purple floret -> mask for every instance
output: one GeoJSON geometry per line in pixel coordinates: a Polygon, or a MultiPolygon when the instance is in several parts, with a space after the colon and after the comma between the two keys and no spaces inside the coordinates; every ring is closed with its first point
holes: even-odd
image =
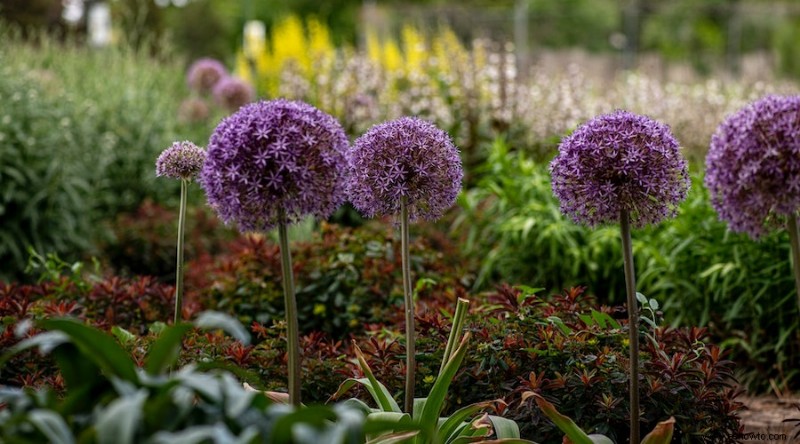
{"type": "Polygon", "coordinates": [[[209,58],[201,58],[192,63],[187,72],[187,82],[192,89],[202,93],[210,93],[218,82],[223,78],[227,76],[227,71],[224,65],[217,60],[209,58]]]}
{"type": "Polygon", "coordinates": [[[560,202],[561,211],[576,222],[592,226],[619,222],[621,210],[628,210],[632,226],[639,228],[649,224],[655,224],[676,214],[678,205],[686,198],[690,184],[686,161],[680,152],[679,147],[668,126],[646,117],[623,111],[617,111],[610,114],[598,116],[579,127],[574,133],[563,139],[559,147],[559,153],[550,165],[553,191],[560,202]]]}
{"type": "Polygon", "coordinates": [[[156,162],[156,175],[160,177],[163,176],[178,179],[192,179],[196,177],[202,169],[206,156],[205,150],[188,141],[174,143],[160,154],[156,162]]]}
{"type": "Polygon", "coordinates": [[[254,90],[251,85],[239,78],[231,76],[225,76],[217,82],[213,89],[213,95],[216,102],[221,106],[230,111],[235,111],[254,100],[255,96],[254,90]]]}
{"type": "Polygon", "coordinates": [[[213,132],[208,147],[208,157],[199,180],[205,190],[209,204],[225,223],[236,223],[241,231],[267,231],[282,221],[290,225],[309,215],[327,219],[344,201],[344,190],[347,170],[345,156],[348,140],[340,124],[331,116],[305,103],[280,99],[249,104],[221,122],[213,132]]]}
{"type": "Polygon", "coordinates": [[[800,96],[766,96],[731,115],[718,127],[712,138],[706,161],[705,184],[710,192],[713,205],[721,219],[728,222],[733,231],[748,233],[755,240],[772,229],[784,226],[787,216],[796,212],[800,206],[800,96]]]}
{"type": "Polygon", "coordinates": [[[445,210],[452,206],[460,190],[463,174],[459,151],[446,133],[430,123],[417,118],[405,117],[374,126],[358,139],[348,154],[348,162],[350,166],[350,179],[348,185],[348,195],[355,208],[368,217],[399,214],[401,198],[405,196],[407,200],[410,220],[424,219],[434,220],[442,216],[445,210]]]}

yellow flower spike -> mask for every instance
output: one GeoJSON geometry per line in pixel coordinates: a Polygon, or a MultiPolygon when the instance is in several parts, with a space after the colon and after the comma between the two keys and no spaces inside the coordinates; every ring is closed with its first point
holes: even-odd
{"type": "Polygon", "coordinates": [[[383,53],[380,40],[377,34],[373,29],[369,29],[366,34],[366,44],[367,54],[370,60],[374,63],[380,65],[383,59],[382,54],[383,53]]]}
{"type": "Polygon", "coordinates": [[[403,50],[405,57],[405,67],[407,73],[417,72],[421,71],[424,67],[427,52],[425,42],[423,38],[416,28],[410,25],[405,25],[402,30],[402,36],[403,50]]]}
{"type": "Polygon", "coordinates": [[[387,40],[383,46],[383,62],[382,64],[387,73],[394,73],[401,70],[404,64],[402,54],[397,44],[392,40],[387,40]]]}

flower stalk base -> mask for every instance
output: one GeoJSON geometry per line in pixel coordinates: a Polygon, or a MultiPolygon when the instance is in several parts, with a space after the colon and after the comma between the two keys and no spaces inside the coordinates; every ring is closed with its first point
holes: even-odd
{"type": "Polygon", "coordinates": [[[301,405],[301,373],[299,351],[299,334],[297,310],[291,255],[289,248],[287,224],[281,221],[278,226],[284,296],[285,308],[285,316],[287,327],[288,382],[289,400],[290,404],[297,406],[301,405]]]}
{"type": "Polygon", "coordinates": [[[630,222],[630,216],[628,210],[622,209],[620,215],[621,236],[627,297],[630,361],[630,385],[629,389],[630,403],[630,443],[639,443],[640,432],[639,427],[639,364],[638,309],[636,294],[635,273],[632,250],[630,222]]]}

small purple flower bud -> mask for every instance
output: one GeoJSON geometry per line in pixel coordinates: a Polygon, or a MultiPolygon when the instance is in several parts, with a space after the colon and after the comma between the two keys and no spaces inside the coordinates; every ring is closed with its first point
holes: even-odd
{"type": "Polygon", "coordinates": [[[156,175],[170,177],[170,178],[191,180],[196,177],[202,169],[206,156],[205,150],[188,141],[174,143],[160,154],[156,162],[156,175]]]}
{"type": "Polygon", "coordinates": [[[746,106],[728,117],[717,129],[712,138],[706,161],[705,185],[710,191],[712,203],[721,220],[727,221],[732,231],[748,233],[752,238],[757,239],[772,229],[784,226],[787,215],[794,213],[800,208],[800,96],[767,96],[746,106]]]}
{"type": "Polygon", "coordinates": [[[222,120],[212,134],[208,147],[208,157],[199,180],[205,190],[209,204],[225,223],[236,222],[241,231],[266,231],[281,222],[294,223],[309,215],[326,219],[343,203],[347,169],[344,155],[348,146],[348,140],[341,126],[333,117],[303,102],[279,99],[248,104],[232,115],[222,120]]]}
{"type": "Polygon", "coordinates": [[[232,76],[225,76],[213,87],[213,95],[215,100],[219,105],[230,111],[235,111],[246,104],[251,103],[255,97],[253,87],[243,80],[232,76]]]}
{"type": "Polygon", "coordinates": [[[591,226],[618,222],[622,208],[628,211],[632,226],[639,227],[657,223],[676,214],[678,205],[686,198],[690,184],[686,161],[680,152],[679,147],[668,126],[646,117],[623,111],[617,111],[611,114],[598,116],[582,125],[559,144],[559,153],[550,164],[553,192],[559,200],[562,213],[568,215],[576,222],[591,226]]]}
{"type": "Polygon", "coordinates": [[[453,205],[460,190],[463,173],[459,151],[446,133],[430,123],[417,118],[404,117],[374,126],[358,139],[348,154],[350,173],[348,188],[349,197],[354,206],[367,217],[399,214],[401,198],[406,196],[411,222],[420,218],[431,220],[441,217],[445,210],[453,205]]]}

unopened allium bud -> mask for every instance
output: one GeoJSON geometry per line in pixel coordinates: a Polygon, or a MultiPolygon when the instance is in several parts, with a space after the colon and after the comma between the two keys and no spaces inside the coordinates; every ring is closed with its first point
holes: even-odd
{"type": "Polygon", "coordinates": [[[325,218],[331,215],[344,200],[344,187],[347,170],[344,156],[348,146],[348,140],[340,124],[331,116],[305,103],[280,99],[249,104],[222,121],[213,132],[208,147],[208,157],[200,178],[209,203],[226,223],[235,222],[242,231],[266,231],[281,222],[290,223],[296,222],[308,215],[325,218]]]}
{"type": "Polygon", "coordinates": [[[196,177],[202,169],[206,156],[205,150],[188,141],[183,141],[174,143],[160,154],[156,162],[156,175],[179,179],[192,179],[196,177]]]}
{"type": "Polygon", "coordinates": [[[577,222],[593,226],[600,224],[618,222],[623,209],[629,212],[631,224],[636,227],[657,223],[667,217],[674,216],[680,203],[686,198],[690,184],[686,161],[680,152],[678,144],[667,126],[649,118],[624,111],[617,111],[611,114],[598,116],[579,127],[574,133],[562,140],[559,146],[559,153],[550,165],[553,192],[560,201],[561,211],[577,222]]]}
{"type": "Polygon", "coordinates": [[[222,78],[227,76],[227,71],[224,65],[220,62],[214,59],[208,58],[202,58],[195,61],[189,68],[187,72],[187,81],[190,87],[194,90],[203,93],[210,93],[214,87],[222,78]]]}
{"type": "Polygon", "coordinates": [[[460,190],[463,173],[459,151],[446,133],[430,123],[417,118],[404,117],[374,126],[358,139],[348,154],[348,162],[350,166],[350,177],[348,185],[349,198],[356,208],[368,217],[399,214],[402,197],[406,197],[411,221],[421,218],[431,220],[439,218],[447,208],[453,205],[460,190]]]}
{"type": "Polygon", "coordinates": [[[225,76],[215,86],[213,90],[213,95],[216,102],[221,106],[230,111],[235,111],[246,104],[250,103],[255,99],[255,94],[251,85],[239,78],[231,76],[225,76]]]}
{"type": "Polygon", "coordinates": [[[197,97],[190,97],[183,101],[180,105],[178,113],[179,120],[182,122],[194,123],[203,122],[209,117],[210,112],[209,107],[205,100],[197,97]]]}
{"type": "Polygon", "coordinates": [[[711,140],[710,149],[706,158],[706,170],[705,183],[711,194],[712,204],[722,220],[726,220],[733,231],[748,233],[754,239],[766,233],[772,228],[783,226],[785,217],[796,212],[800,206],[800,96],[766,96],[731,115],[718,127],[711,140]]]}

